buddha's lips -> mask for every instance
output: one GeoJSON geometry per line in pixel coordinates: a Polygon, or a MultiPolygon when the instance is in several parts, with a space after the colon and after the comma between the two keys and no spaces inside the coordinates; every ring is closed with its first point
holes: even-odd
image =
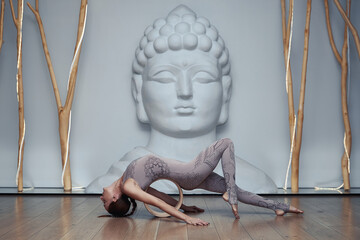
{"type": "Polygon", "coordinates": [[[190,114],[194,112],[195,108],[194,106],[176,106],[175,109],[177,113],[182,114],[190,114]]]}

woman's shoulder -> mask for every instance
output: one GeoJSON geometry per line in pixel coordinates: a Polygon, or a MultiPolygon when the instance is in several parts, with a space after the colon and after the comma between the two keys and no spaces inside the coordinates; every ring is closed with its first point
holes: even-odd
{"type": "Polygon", "coordinates": [[[125,194],[127,194],[129,192],[133,192],[135,190],[141,189],[137,182],[132,178],[129,178],[125,180],[122,185],[122,188],[125,194]]]}

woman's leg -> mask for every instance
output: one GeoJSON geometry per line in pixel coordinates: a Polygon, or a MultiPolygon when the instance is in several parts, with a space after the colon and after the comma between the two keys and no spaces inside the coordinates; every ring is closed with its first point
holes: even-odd
{"type": "MultiPolygon", "coordinates": [[[[246,191],[242,189],[235,185],[236,190],[237,200],[243,203],[266,208],[271,209],[275,211],[280,210],[284,211],[284,213],[289,212],[289,205],[281,202],[268,199],[262,197],[256,194],[246,191]]],[[[212,173],[197,187],[203,189],[213,192],[222,193],[226,193],[226,182],[224,178],[215,173],[212,173]]]]}
{"type": "Polygon", "coordinates": [[[192,161],[186,164],[184,168],[182,168],[183,176],[179,181],[179,184],[186,189],[193,189],[198,187],[213,171],[221,159],[221,161],[225,182],[226,192],[228,193],[229,199],[229,203],[233,205],[237,204],[237,200],[235,184],[235,170],[234,147],[232,141],[229,139],[225,138],[219,140],[207,148],[203,151],[192,161]],[[183,180],[185,178],[188,180],[185,185],[183,180]]]}

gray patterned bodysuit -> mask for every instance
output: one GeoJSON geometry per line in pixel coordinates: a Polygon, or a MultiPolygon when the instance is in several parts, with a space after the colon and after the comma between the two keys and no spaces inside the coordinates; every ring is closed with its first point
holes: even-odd
{"type": "Polygon", "coordinates": [[[176,160],[164,158],[153,155],[147,155],[131,162],[124,173],[123,182],[132,177],[144,191],[151,185],[151,183],[158,179],[163,178],[172,180],[178,183],[184,190],[191,190],[197,188],[204,189],[213,192],[222,193],[229,192],[229,204],[235,204],[239,201],[244,203],[267,208],[274,210],[279,209],[283,210],[287,212],[290,206],[284,203],[267,199],[253,193],[240,189],[235,183],[235,164],[234,145],[230,139],[225,138],[217,141],[201,152],[196,158],[189,162],[183,162],[176,160]],[[221,158],[221,161],[224,178],[213,172],[221,158]]]}

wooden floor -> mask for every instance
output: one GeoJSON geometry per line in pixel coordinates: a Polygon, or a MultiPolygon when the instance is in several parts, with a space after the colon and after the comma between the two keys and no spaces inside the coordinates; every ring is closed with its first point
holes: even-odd
{"type": "Polygon", "coordinates": [[[211,223],[209,226],[203,227],[190,226],[173,218],[155,218],[147,212],[143,204],[139,204],[134,216],[126,218],[97,218],[106,213],[98,196],[36,196],[0,195],[0,240],[19,239],[106,239],[206,239],[338,239],[360,239],[360,196],[302,196],[280,197],[268,197],[279,200],[289,202],[305,211],[304,215],[296,215],[288,214],[283,217],[276,217],[272,211],[243,204],[239,204],[240,220],[234,220],[229,206],[218,196],[185,196],[185,204],[194,204],[205,209],[204,213],[195,215],[211,223]]]}

